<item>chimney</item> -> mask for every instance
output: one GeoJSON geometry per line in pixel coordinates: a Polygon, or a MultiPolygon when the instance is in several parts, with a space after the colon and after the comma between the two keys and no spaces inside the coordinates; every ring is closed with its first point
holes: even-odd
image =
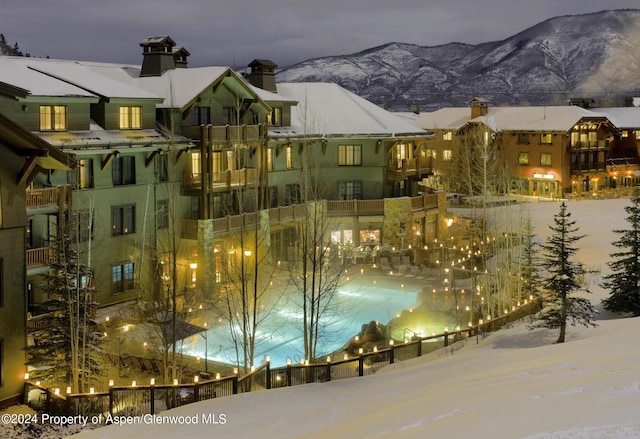
{"type": "Polygon", "coordinates": [[[277,93],[275,77],[275,70],[277,66],[273,61],[261,59],[254,59],[248,66],[251,70],[247,77],[248,81],[253,85],[259,88],[275,93],[277,93]]]}
{"type": "Polygon", "coordinates": [[[174,48],[173,52],[175,67],[178,68],[187,68],[188,63],[187,59],[190,54],[184,47],[180,47],[178,48],[174,48]]]}
{"type": "Polygon", "coordinates": [[[471,117],[472,119],[477,117],[484,116],[488,113],[488,108],[489,100],[482,98],[473,98],[470,100],[471,112],[471,117]]]}
{"type": "MultiPolygon", "coordinates": [[[[165,71],[176,68],[176,61],[174,55],[174,48],[176,44],[169,36],[160,36],[158,37],[149,37],[144,39],[140,44],[143,49],[143,61],[140,76],[161,76],[165,71]]],[[[186,56],[185,58],[185,66],[186,64],[186,56]]]]}

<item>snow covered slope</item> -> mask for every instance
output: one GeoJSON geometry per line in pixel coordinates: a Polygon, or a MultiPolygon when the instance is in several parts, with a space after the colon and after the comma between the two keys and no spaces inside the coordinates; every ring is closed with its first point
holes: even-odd
{"type": "Polygon", "coordinates": [[[402,111],[414,104],[429,110],[450,106],[464,106],[473,96],[487,97],[495,106],[503,103],[516,104],[525,101],[533,105],[565,103],[568,97],[581,96],[596,97],[617,95],[624,96],[640,86],[640,10],[617,10],[596,13],[552,18],[502,41],[473,45],[458,43],[429,47],[399,43],[391,43],[354,54],[311,59],[284,69],[277,74],[278,82],[334,82],[377,104],[386,104],[389,109],[402,111]]]}

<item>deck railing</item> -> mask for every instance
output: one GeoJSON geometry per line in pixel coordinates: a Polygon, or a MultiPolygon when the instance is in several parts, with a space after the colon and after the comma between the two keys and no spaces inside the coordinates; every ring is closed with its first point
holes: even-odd
{"type": "Polygon", "coordinates": [[[331,358],[313,364],[303,363],[274,368],[267,361],[242,377],[236,375],[221,377],[217,374],[215,379],[200,380],[194,377],[191,382],[176,382],[172,385],[143,385],[111,387],[106,391],[80,394],[61,394],[61,389],[48,388],[26,380],[24,389],[25,403],[34,409],[49,415],[79,415],[88,416],[94,424],[107,424],[109,419],[121,416],[146,416],[198,401],[237,394],[312,383],[318,383],[372,375],[386,365],[418,357],[453,344],[497,330],[510,323],[519,320],[540,310],[542,300],[538,298],[519,306],[514,306],[510,312],[492,320],[484,321],[470,327],[424,337],[416,336],[410,341],[373,349],[370,353],[360,349],[356,354],[336,360],[331,358]]]}

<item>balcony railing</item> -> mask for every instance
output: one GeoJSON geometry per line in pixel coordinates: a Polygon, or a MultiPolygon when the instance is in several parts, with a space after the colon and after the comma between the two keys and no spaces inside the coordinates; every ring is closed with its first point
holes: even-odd
{"type": "Polygon", "coordinates": [[[579,173],[597,171],[606,171],[607,167],[605,162],[593,162],[591,163],[580,163],[571,165],[571,173],[579,173]]]}
{"type": "Polygon", "coordinates": [[[348,200],[328,201],[327,204],[328,213],[336,215],[344,214],[351,215],[380,215],[384,213],[384,199],[377,199],[375,200],[348,200]]]}
{"type": "MultiPolygon", "coordinates": [[[[258,183],[258,172],[256,168],[245,168],[240,170],[230,170],[219,172],[215,172],[211,174],[211,188],[215,190],[224,190],[240,186],[253,185],[258,183]]],[[[185,187],[192,189],[201,189],[202,181],[202,175],[200,174],[186,173],[184,180],[185,187]]]]}
{"type": "MultiPolygon", "coordinates": [[[[327,211],[329,215],[335,216],[358,215],[384,215],[384,198],[374,200],[355,200],[327,201],[327,211]]],[[[256,213],[247,213],[240,215],[235,215],[212,219],[214,234],[221,235],[244,228],[249,229],[256,226],[256,213]]],[[[269,220],[272,225],[300,220],[306,216],[306,205],[295,205],[278,207],[269,209],[269,220]]],[[[424,210],[438,209],[438,195],[432,194],[411,197],[411,208],[413,212],[424,210]]],[[[187,239],[197,239],[198,220],[183,219],[182,238],[187,239]]]]}
{"type": "Polygon", "coordinates": [[[570,145],[571,149],[609,149],[609,140],[592,140],[590,141],[581,141],[575,142],[570,145]]]}
{"type": "Polygon", "coordinates": [[[57,249],[53,247],[40,247],[42,248],[29,249],[28,248],[26,252],[27,268],[34,268],[46,266],[51,264],[57,262],[58,258],[57,249]]]}
{"type": "Polygon", "coordinates": [[[34,208],[58,206],[62,203],[64,204],[68,204],[68,200],[65,194],[70,194],[69,186],[62,186],[58,187],[53,187],[34,189],[26,189],[26,208],[34,208]]]}
{"type": "Polygon", "coordinates": [[[213,144],[228,143],[250,143],[259,141],[266,136],[266,125],[217,125],[219,126],[210,125],[192,126],[186,125],[182,127],[182,134],[194,140],[201,141],[208,146],[213,144]]]}
{"type": "Polygon", "coordinates": [[[390,161],[388,169],[388,175],[393,178],[404,178],[409,176],[413,176],[431,173],[431,157],[417,157],[419,158],[399,159],[394,159],[390,161]]]}
{"type": "MultiPolygon", "coordinates": [[[[231,215],[211,220],[213,223],[214,234],[225,234],[235,230],[239,230],[243,228],[250,228],[256,226],[256,213],[248,213],[241,215],[231,215]]],[[[293,221],[303,218],[306,214],[306,210],[304,205],[292,205],[273,208],[269,209],[269,220],[271,225],[293,221]]],[[[198,220],[183,219],[182,238],[187,239],[197,239],[198,220]]]]}

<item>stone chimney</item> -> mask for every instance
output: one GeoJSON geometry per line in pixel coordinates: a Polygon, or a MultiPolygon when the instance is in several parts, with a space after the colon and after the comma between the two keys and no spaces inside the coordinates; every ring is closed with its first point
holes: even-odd
{"type": "Polygon", "coordinates": [[[483,98],[474,98],[469,101],[471,108],[471,119],[476,118],[481,116],[485,116],[488,113],[489,101],[483,98]]]}
{"type": "Polygon", "coordinates": [[[273,61],[261,59],[254,59],[248,66],[251,70],[249,74],[246,77],[250,84],[262,89],[275,93],[277,93],[275,77],[275,70],[277,66],[273,61]]]}
{"type": "Polygon", "coordinates": [[[177,66],[182,67],[186,67],[186,59],[190,52],[183,48],[174,49],[177,44],[168,36],[147,37],[139,44],[143,49],[143,61],[140,76],[161,76],[165,71],[175,69],[177,66]]]}

